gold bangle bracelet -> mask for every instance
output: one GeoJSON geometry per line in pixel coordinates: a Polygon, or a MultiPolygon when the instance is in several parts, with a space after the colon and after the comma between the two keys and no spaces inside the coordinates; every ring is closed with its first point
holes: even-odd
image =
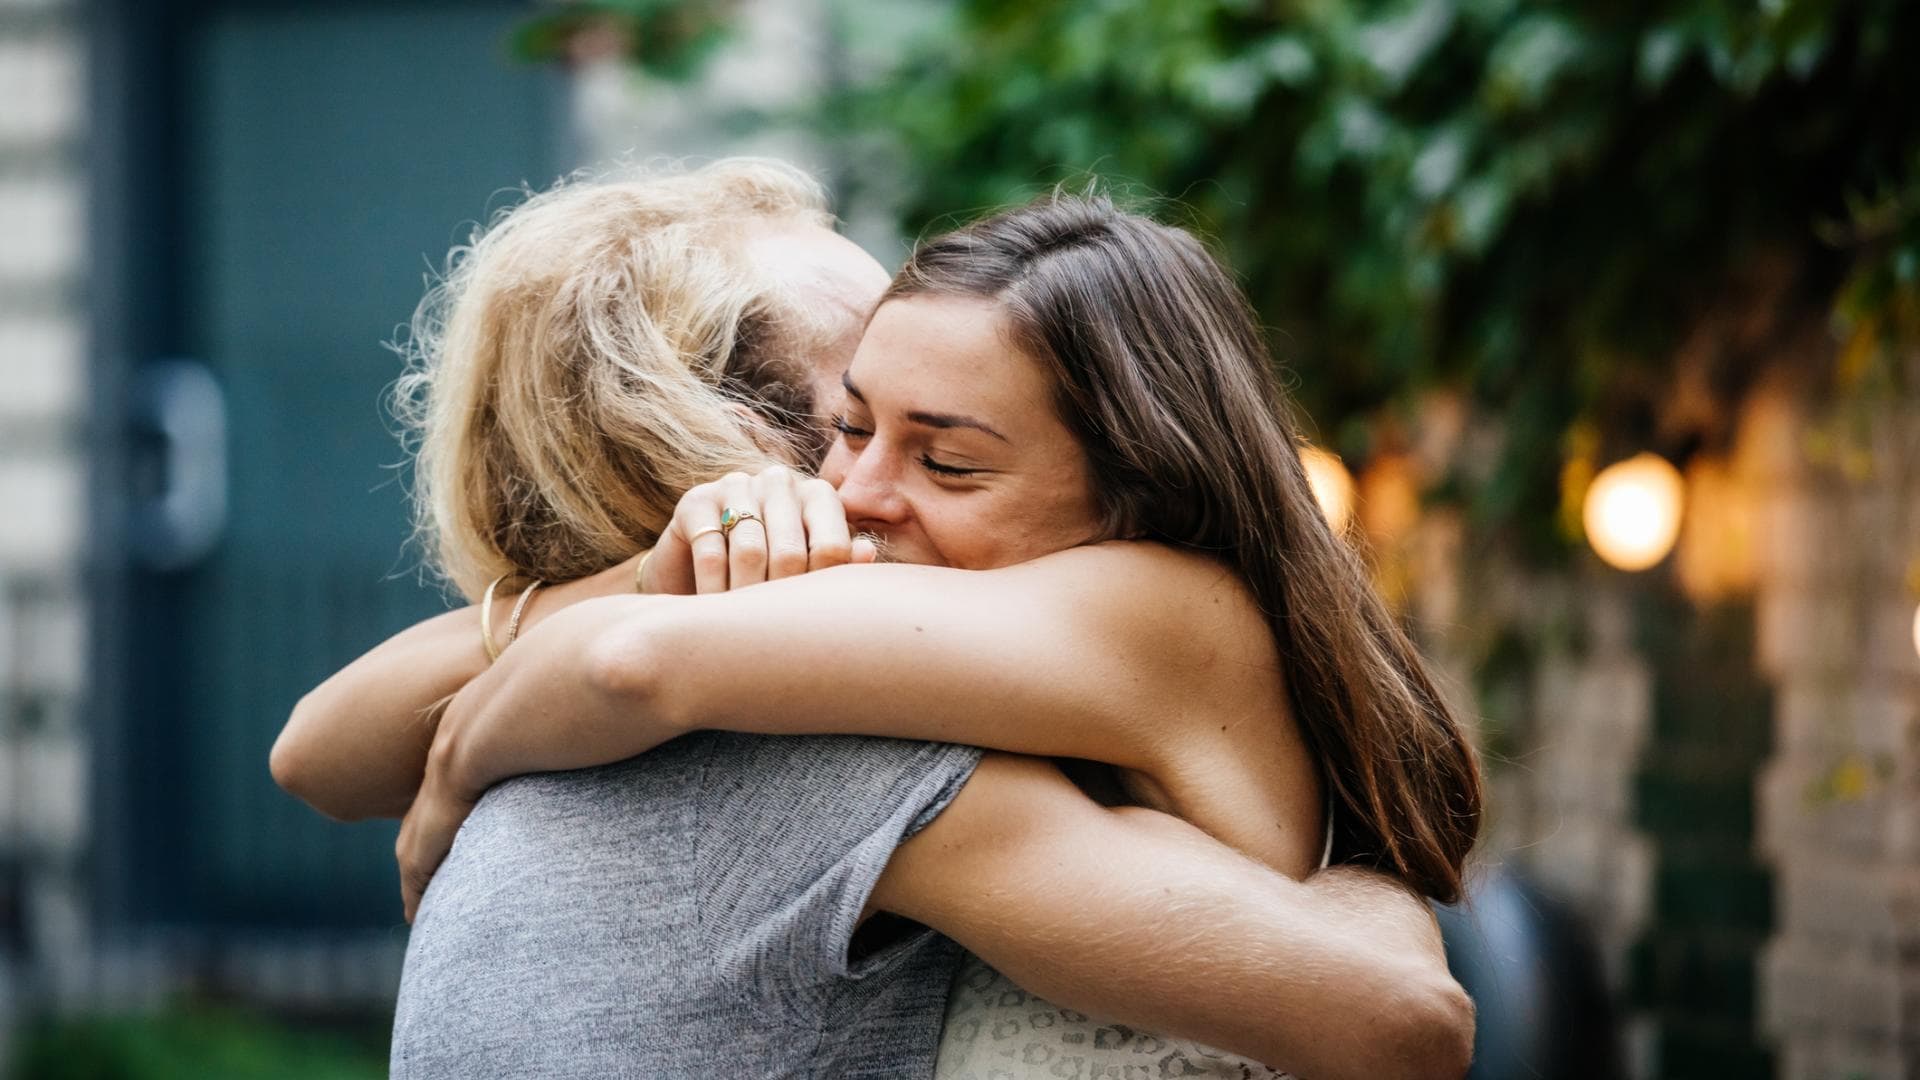
{"type": "Polygon", "coordinates": [[[505,643],[501,646],[503,650],[511,645],[516,639],[522,616],[533,593],[545,583],[537,579],[525,589],[511,612],[505,643]]]}
{"type": "Polygon", "coordinates": [[[644,576],[644,571],[648,561],[653,553],[653,547],[642,553],[637,564],[634,577],[634,592],[639,593],[645,593],[644,576]]]}
{"type": "Polygon", "coordinates": [[[509,576],[503,574],[488,585],[483,597],[480,614],[482,642],[490,662],[498,659],[500,650],[496,643],[491,630],[491,618],[494,594],[498,586],[509,576]]]}

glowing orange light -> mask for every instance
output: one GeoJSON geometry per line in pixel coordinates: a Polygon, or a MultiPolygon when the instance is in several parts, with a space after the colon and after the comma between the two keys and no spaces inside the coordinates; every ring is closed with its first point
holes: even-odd
{"type": "Polygon", "coordinates": [[[1587,537],[1597,554],[1609,564],[1623,570],[1640,571],[1658,564],[1674,546],[1680,528],[1684,483],[1678,471],[1666,460],[1648,452],[1602,469],[1588,489],[1583,508],[1583,523],[1587,537]]]}
{"type": "Polygon", "coordinates": [[[1421,513],[1419,485],[1414,458],[1407,453],[1381,453],[1376,457],[1356,480],[1357,504],[1355,512],[1362,526],[1377,549],[1389,547],[1400,542],[1418,523],[1421,513]]]}
{"type": "Polygon", "coordinates": [[[1344,533],[1352,516],[1354,500],[1354,480],[1337,455],[1316,447],[1303,447],[1301,457],[1315,498],[1335,533],[1344,533]]]}

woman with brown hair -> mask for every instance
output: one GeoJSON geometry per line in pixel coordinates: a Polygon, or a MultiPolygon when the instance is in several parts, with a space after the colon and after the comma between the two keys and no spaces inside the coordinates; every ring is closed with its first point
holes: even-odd
{"type": "MultiPolygon", "coordinates": [[[[579,679],[533,678],[534,650],[492,670],[443,720],[427,792],[470,797],[507,775],[619,761],[696,727],[788,734],[831,732],[962,741],[1025,754],[1094,760],[1115,767],[1136,798],[1168,808],[1277,868],[1302,876],[1319,861],[1324,805],[1332,808],[1333,862],[1378,865],[1438,902],[1458,900],[1482,805],[1476,757],[1415,649],[1315,504],[1265,348],[1232,279],[1191,235],[1093,200],[1056,196],[925,243],[890,286],[844,379],[845,401],[823,469],[856,529],[879,538],[894,566],[847,568],[762,589],[673,603],[611,598],[549,621],[539,652],[573,656],[579,679]],[[528,724],[514,692],[536,685],[575,692],[528,724]],[[977,713],[978,699],[1004,696],[1019,712],[977,713]],[[1061,638],[1058,627],[1079,623],[1104,632],[1061,638]],[[829,658],[870,657],[832,671],[829,658]]],[[[652,559],[662,585],[697,586],[695,536],[716,569],[766,537],[766,526],[735,531],[724,517],[762,519],[762,499],[740,475],[690,491],[652,559]]]]}
{"type": "MultiPolygon", "coordinates": [[[[1455,897],[1480,810],[1474,758],[1404,638],[1313,506],[1264,353],[1233,283],[1191,237],[1089,200],[1055,199],[991,219],[923,247],[889,291],[844,379],[847,408],[823,472],[838,483],[846,511],[836,527],[816,485],[737,475],[690,492],[642,570],[655,588],[750,584],[777,571],[797,535],[818,550],[840,547],[847,523],[876,534],[905,566],[848,567],[715,596],[598,598],[547,614],[449,706],[402,837],[403,862],[429,873],[482,789],[508,774],[616,761],[699,727],[775,733],[842,732],[936,739],[1104,763],[1132,800],[1174,812],[1271,866],[1299,876],[1319,865],[1330,827],[1335,861],[1374,864],[1441,900],[1455,897]]],[[[867,905],[945,930],[1039,991],[1139,1019],[1138,994],[1170,977],[1164,970],[1090,989],[1073,983],[1071,958],[1031,963],[1066,940],[1060,923],[983,935],[977,890],[1008,887],[979,845],[955,841],[954,824],[986,772],[1037,768],[991,756],[949,809],[900,846],[867,905]]],[[[1255,999],[1159,1008],[1153,1019],[1330,1075],[1361,1071],[1362,1038],[1312,1047],[1273,1041],[1255,999]]],[[[420,758],[389,744],[355,748],[389,785],[381,806],[411,798],[420,758]]],[[[391,716],[392,686],[332,692],[322,713],[355,703],[391,716]]],[[[1248,967],[1221,963],[1199,974],[1227,996],[1256,993],[1248,967]]],[[[1205,929],[1161,925],[1172,964],[1205,929]]],[[[1410,1071],[1458,1072],[1452,1057],[1399,1062],[1410,1071]]],[[[1327,970],[1277,973],[1334,994],[1327,970]]],[[[1084,881],[1091,892],[1156,884],[1084,881]]],[[[303,727],[326,729],[310,708],[303,727]]]]}

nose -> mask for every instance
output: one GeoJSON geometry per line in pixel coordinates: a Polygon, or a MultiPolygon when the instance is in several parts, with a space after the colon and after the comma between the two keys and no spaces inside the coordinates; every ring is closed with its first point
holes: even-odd
{"type": "Polygon", "coordinates": [[[851,526],[857,531],[872,531],[883,535],[909,518],[909,505],[901,490],[899,457],[882,440],[875,439],[855,454],[842,447],[844,471],[838,478],[838,492],[851,526]]]}

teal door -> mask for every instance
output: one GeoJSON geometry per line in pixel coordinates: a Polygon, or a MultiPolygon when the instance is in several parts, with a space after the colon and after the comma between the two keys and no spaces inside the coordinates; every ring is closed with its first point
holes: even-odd
{"type": "Polygon", "coordinates": [[[142,29],[126,34],[128,92],[151,96],[121,116],[127,258],[122,366],[129,441],[102,513],[121,513],[119,594],[108,606],[103,662],[113,664],[102,830],[109,904],[129,922],[188,926],[350,928],[399,923],[391,824],[329,823],[276,789],[266,771],[269,746],[301,692],[386,635],[445,606],[438,592],[419,583],[417,550],[407,547],[406,473],[380,402],[400,363],[386,347],[422,295],[424,273],[524,182],[543,187],[564,167],[564,106],[557,76],[510,60],[506,35],[532,5],[494,2],[281,3],[235,1],[124,6],[142,29]]]}

